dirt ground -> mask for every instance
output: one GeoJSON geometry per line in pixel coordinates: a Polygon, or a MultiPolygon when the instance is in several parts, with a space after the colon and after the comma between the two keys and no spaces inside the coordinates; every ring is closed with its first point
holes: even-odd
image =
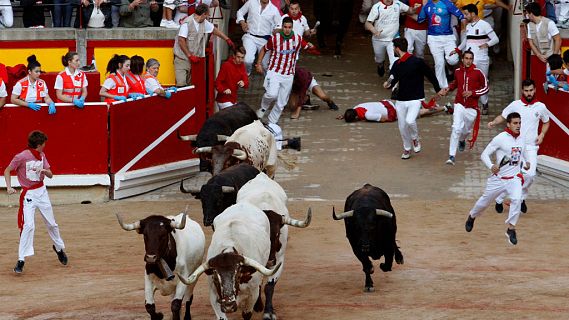
{"type": "MultiPolygon", "coordinates": [[[[285,271],[277,286],[274,300],[279,319],[373,319],[381,317],[388,319],[560,319],[568,314],[569,263],[566,256],[566,203],[562,201],[533,203],[534,213],[523,215],[519,229],[519,245],[514,247],[506,243],[503,222],[505,216],[489,211],[477,221],[472,234],[465,233],[463,223],[470,203],[453,201],[427,201],[393,200],[399,224],[398,240],[405,258],[405,265],[395,265],[392,272],[382,273],[375,261],[376,273],[372,276],[377,290],[372,293],[363,293],[364,275],[345,238],[343,222],[331,220],[331,206],[342,207],[342,202],[290,202],[290,212],[297,217],[303,217],[309,205],[314,211],[313,224],[307,229],[292,229],[287,251],[285,271]]],[[[38,217],[35,242],[36,255],[27,259],[24,274],[17,276],[11,270],[15,261],[18,235],[14,217],[16,208],[0,208],[0,251],[5,253],[0,258],[1,308],[0,319],[142,319],[147,317],[144,307],[143,254],[143,240],[139,234],[122,231],[113,214],[119,212],[132,221],[152,214],[176,214],[187,202],[175,202],[116,202],[101,204],[56,206],[55,210],[69,256],[69,266],[61,266],[53,252],[43,224],[38,217]]],[[[197,283],[192,309],[193,319],[212,319],[214,315],[209,303],[205,277],[197,283]]],[[[157,308],[165,313],[169,311],[169,298],[157,296],[157,308]]],[[[190,217],[202,221],[198,202],[192,199],[190,217]]],[[[209,242],[212,232],[208,229],[206,233],[209,242]]],[[[262,314],[255,314],[253,319],[260,319],[262,314]]]]}

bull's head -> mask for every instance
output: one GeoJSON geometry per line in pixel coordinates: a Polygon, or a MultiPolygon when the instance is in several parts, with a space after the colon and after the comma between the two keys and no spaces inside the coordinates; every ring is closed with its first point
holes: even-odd
{"type": "Polygon", "coordinates": [[[178,275],[181,281],[187,285],[195,283],[202,273],[206,272],[206,275],[211,276],[217,292],[217,301],[220,305],[221,309],[224,313],[231,313],[237,311],[237,299],[239,292],[239,285],[247,282],[251,279],[253,274],[257,271],[266,276],[271,276],[280,268],[281,264],[277,265],[274,269],[268,269],[256,261],[247,257],[240,255],[234,247],[232,252],[223,252],[212,258],[200,266],[192,273],[188,279],[178,275]]]}
{"type": "MultiPolygon", "coordinates": [[[[223,145],[215,145],[210,147],[206,147],[196,148],[194,151],[195,154],[199,154],[200,159],[204,159],[211,162],[212,172],[213,176],[217,174],[224,169],[246,160],[247,160],[247,153],[240,149],[240,144],[233,142],[228,142],[223,145]]],[[[220,139],[219,135],[217,139],[220,139]]]]}
{"type": "Polygon", "coordinates": [[[336,220],[349,219],[349,223],[353,224],[359,232],[358,235],[358,246],[363,253],[369,253],[370,251],[373,237],[378,233],[376,217],[380,216],[389,218],[393,218],[393,213],[381,209],[369,208],[370,207],[359,208],[355,210],[350,210],[336,215],[334,206],[333,208],[333,219],[336,220]]]}
{"type": "Polygon", "coordinates": [[[227,186],[222,186],[215,184],[206,184],[201,187],[200,194],[200,199],[201,199],[204,218],[203,222],[204,226],[210,226],[217,215],[227,208],[229,203],[235,203],[236,199],[236,191],[235,187],[227,186]]]}

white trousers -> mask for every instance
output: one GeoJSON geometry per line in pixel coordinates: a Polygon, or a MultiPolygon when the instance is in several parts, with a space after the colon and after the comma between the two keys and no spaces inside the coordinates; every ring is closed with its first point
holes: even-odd
{"type": "MultiPolygon", "coordinates": [[[[526,145],[525,150],[524,156],[526,161],[530,163],[530,168],[526,171],[524,169],[524,184],[522,190],[522,200],[526,199],[529,191],[529,187],[533,184],[536,174],[537,159],[539,147],[540,146],[526,145]]],[[[507,195],[505,192],[497,196],[496,203],[502,203],[507,195]]]]}
{"type": "MultiPolygon", "coordinates": [[[[253,36],[246,32],[242,37],[243,46],[246,50],[246,54],[244,60],[246,68],[247,74],[251,74],[252,69],[256,59],[256,55],[262,48],[267,42],[265,39],[253,36]]],[[[270,54],[266,54],[262,62],[264,69],[267,70],[268,63],[270,54]]]]}
{"type": "Polygon", "coordinates": [[[385,60],[386,52],[389,59],[389,68],[391,69],[392,65],[397,59],[394,52],[393,41],[388,41],[378,40],[374,37],[372,37],[372,44],[374,52],[374,56],[375,62],[382,65],[385,60]]]}
{"type": "Polygon", "coordinates": [[[59,251],[65,248],[64,243],[60,235],[58,225],[55,220],[51,204],[46,187],[45,186],[32,190],[28,190],[24,198],[23,205],[24,225],[20,236],[19,249],[19,260],[24,260],[25,257],[34,255],[34,250],[33,245],[35,226],[35,213],[36,209],[39,209],[48,230],[48,233],[52,240],[57,251],[59,251]]]}
{"type": "Polygon", "coordinates": [[[410,151],[413,145],[413,140],[418,139],[418,129],[416,121],[418,115],[421,108],[421,100],[413,100],[409,101],[395,101],[395,107],[396,111],[398,120],[398,125],[401,136],[402,137],[404,150],[410,151]]]}
{"type": "MultiPolygon", "coordinates": [[[[474,59],[474,63],[478,69],[480,69],[484,74],[488,80],[489,69],[490,61],[488,56],[486,55],[487,56],[483,59],[474,59]]],[[[488,103],[488,93],[486,93],[486,94],[480,97],[480,101],[483,105],[488,103]]]]}
{"type": "Polygon", "coordinates": [[[405,38],[408,42],[408,52],[422,59],[424,58],[424,49],[427,42],[427,30],[419,30],[408,28],[404,28],[404,34],[405,38]]]}
{"type": "Polygon", "coordinates": [[[263,95],[261,103],[261,109],[265,112],[270,109],[271,105],[275,104],[269,115],[268,118],[269,123],[277,123],[288,101],[292,87],[294,75],[283,75],[270,70],[266,74],[264,81],[265,94],[263,95]]]}
{"type": "Polygon", "coordinates": [[[452,128],[449,145],[449,155],[455,157],[459,141],[464,141],[469,134],[471,133],[477,113],[475,109],[469,108],[465,108],[461,103],[454,103],[453,121],[452,128]]]}
{"type": "Polygon", "coordinates": [[[435,71],[437,79],[441,88],[445,88],[448,87],[448,82],[446,77],[445,66],[445,62],[453,66],[459,62],[459,55],[457,54],[449,55],[456,47],[456,41],[454,35],[443,35],[441,36],[428,36],[427,42],[435,63],[435,71]]]}
{"type": "Polygon", "coordinates": [[[10,0],[0,0],[0,29],[3,28],[9,28],[13,26],[13,13],[12,6],[10,0]]]}
{"type": "Polygon", "coordinates": [[[497,196],[504,192],[508,194],[511,199],[511,201],[508,218],[506,219],[505,223],[509,224],[516,225],[518,221],[520,213],[522,190],[522,183],[520,177],[515,177],[511,179],[503,179],[493,174],[487,181],[486,188],[482,196],[478,200],[470,212],[469,215],[474,218],[482,214],[485,209],[495,200],[497,196]]]}

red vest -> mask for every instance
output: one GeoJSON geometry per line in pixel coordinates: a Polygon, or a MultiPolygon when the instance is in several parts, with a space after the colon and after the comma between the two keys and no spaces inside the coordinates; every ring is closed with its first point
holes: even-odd
{"type": "MultiPolygon", "coordinates": [[[[126,85],[122,77],[113,73],[107,77],[107,79],[111,78],[115,83],[115,87],[114,88],[107,91],[110,95],[128,97],[128,94],[126,85]]],[[[115,100],[111,98],[105,98],[105,102],[110,103],[114,102],[115,100]]]]}
{"type": "Polygon", "coordinates": [[[45,81],[38,79],[36,81],[36,100],[34,101],[26,101],[27,93],[28,93],[29,81],[28,77],[26,77],[18,81],[21,84],[22,90],[19,98],[27,102],[32,102],[39,103],[43,101],[42,94],[42,93],[46,94],[46,89],[47,87],[45,81]]]}
{"type": "MultiPolygon", "coordinates": [[[[85,73],[79,72],[75,77],[76,81],[80,79],[80,85],[76,86],[74,82],[72,77],[65,70],[59,73],[63,80],[63,85],[62,94],[73,99],[81,97],[83,85],[85,80],[85,73]]],[[[63,102],[56,97],[57,102],[63,102]]]]}
{"type": "Polygon", "coordinates": [[[136,78],[136,77],[133,73],[129,71],[125,76],[127,82],[129,87],[129,93],[133,93],[146,94],[144,77],[140,77],[140,80],[136,78]]]}

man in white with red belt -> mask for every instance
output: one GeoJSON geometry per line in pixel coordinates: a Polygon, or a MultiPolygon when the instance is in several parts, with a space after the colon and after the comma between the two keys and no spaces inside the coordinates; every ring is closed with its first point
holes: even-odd
{"type": "MultiPolygon", "coordinates": [[[[272,35],[274,30],[281,22],[281,16],[278,9],[268,0],[248,0],[237,12],[237,17],[236,21],[241,27],[244,33],[242,37],[242,41],[246,51],[245,59],[245,63],[247,74],[250,74],[255,60],[255,55],[260,52],[272,35]],[[247,15],[247,20],[244,19],[245,15],[247,15]]],[[[264,64],[266,69],[266,61],[262,61],[264,64]]]]}
{"type": "MultiPolygon", "coordinates": [[[[361,103],[352,108],[345,111],[344,115],[339,115],[336,119],[340,120],[344,119],[347,123],[359,121],[380,122],[393,122],[397,121],[397,115],[394,103],[390,100],[382,100],[378,102],[369,102],[361,103]]],[[[432,108],[423,101],[422,106],[419,113],[419,117],[429,116],[438,113],[451,111],[445,106],[434,105],[432,108]]]]}
{"type": "Polygon", "coordinates": [[[18,260],[14,270],[15,273],[20,274],[23,272],[24,263],[26,257],[34,255],[34,250],[33,246],[35,225],[34,219],[36,209],[39,209],[45,223],[48,229],[48,233],[54,244],[52,247],[56,253],[61,264],[66,265],[68,261],[67,256],[64,251],[65,246],[59,232],[59,227],[55,220],[50,200],[45,186],[43,182],[46,175],[49,179],[53,177],[49,164],[43,152],[48,137],[42,131],[32,131],[28,137],[28,148],[15,156],[5,170],[4,175],[8,194],[12,194],[17,193],[15,189],[11,187],[11,171],[16,171],[19,183],[22,188],[20,196],[20,205],[18,213],[18,226],[20,230],[20,236],[18,260]]]}
{"type": "MultiPolygon", "coordinates": [[[[489,129],[504,122],[504,121],[510,113],[516,112],[520,114],[522,119],[521,134],[525,139],[527,160],[531,165],[525,174],[526,181],[524,185],[522,196],[521,211],[527,213],[527,206],[525,202],[529,188],[535,179],[537,162],[537,153],[542,142],[549,128],[549,111],[545,105],[535,99],[536,88],[534,81],[530,79],[527,79],[522,82],[522,98],[511,103],[503,110],[501,114],[488,124],[489,129]],[[541,132],[538,134],[540,122],[542,123],[541,132]]],[[[503,210],[503,202],[505,193],[496,199],[496,209],[500,214],[503,210]]]]}
{"type": "Polygon", "coordinates": [[[519,219],[522,193],[522,186],[524,183],[524,177],[521,172],[521,168],[523,163],[526,170],[531,163],[525,163],[524,153],[525,143],[524,138],[520,135],[521,115],[516,112],[512,112],[507,117],[507,129],[492,139],[481,155],[481,159],[492,174],[487,180],[486,189],[469,213],[465,226],[466,232],[471,232],[473,228],[475,219],[483,213],[483,212],[494,199],[503,192],[507,192],[511,199],[511,203],[508,217],[505,222],[508,226],[506,232],[506,236],[510,244],[517,245],[517,237],[515,227],[519,219]],[[496,162],[492,163],[490,156],[495,153],[496,157],[496,162]]]}
{"type": "Polygon", "coordinates": [[[256,65],[256,71],[262,74],[264,71],[261,63],[267,51],[271,51],[270,56],[269,65],[264,82],[265,93],[262,98],[261,107],[257,112],[258,117],[261,119],[274,103],[273,108],[268,117],[268,122],[276,124],[288,102],[293,83],[296,63],[296,56],[301,49],[306,49],[315,47],[310,43],[306,42],[298,35],[293,32],[293,23],[292,18],[288,17],[283,19],[282,30],[271,37],[259,54],[256,65]]]}

